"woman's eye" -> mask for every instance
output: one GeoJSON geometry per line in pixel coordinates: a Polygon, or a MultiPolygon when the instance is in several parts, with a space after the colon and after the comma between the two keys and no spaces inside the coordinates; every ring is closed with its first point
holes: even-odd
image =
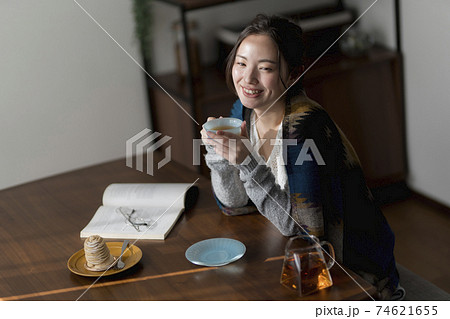
{"type": "Polygon", "coordinates": [[[260,70],[265,71],[272,71],[272,69],[267,67],[261,67],[260,70]]]}
{"type": "Polygon", "coordinates": [[[245,66],[246,65],[242,62],[236,62],[237,65],[241,66],[245,66]]]}

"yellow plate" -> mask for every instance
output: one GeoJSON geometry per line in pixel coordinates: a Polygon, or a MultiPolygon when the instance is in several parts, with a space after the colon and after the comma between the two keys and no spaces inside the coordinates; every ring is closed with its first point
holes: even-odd
{"type": "MultiPolygon", "coordinates": [[[[85,266],[86,261],[84,249],[82,249],[77,252],[70,257],[67,263],[67,267],[68,267],[70,271],[78,275],[92,277],[107,276],[116,274],[124,271],[132,267],[137,264],[142,257],[142,253],[141,249],[134,245],[129,245],[128,249],[123,253],[122,260],[125,264],[124,268],[120,269],[116,269],[112,268],[106,271],[91,271],[86,269],[85,266]]],[[[110,251],[112,256],[119,257],[120,255],[123,242],[107,242],[106,244],[110,251]]]]}

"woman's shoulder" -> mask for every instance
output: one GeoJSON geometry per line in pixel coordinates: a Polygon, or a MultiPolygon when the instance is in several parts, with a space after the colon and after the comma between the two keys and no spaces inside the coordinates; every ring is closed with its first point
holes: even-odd
{"type": "Polygon", "coordinates": [[[315,101],[311,99],[304,93],[294,97],[291,101],[290,106],[290,110],[289,115],[293,117],[307,117],[311,115],[319,115],[323,116],[328,117],[328,115],[321,105],[315,101]]]}
{"type": "Polygon", "coordinates": [[[322,106],[316,102],[310,99],[305,94],[299,96],[291,102],[291,109],[287,127],[287,131],[289,138],[300,140],[307,139],[313,139],[315,143],[321,151],[329,150],[334,154],[338,153],[343,155],[342,160],[345,161],[345,166],[354,167],[360,165],[358,157],[353,147],[350,142],[322,106]]]}
{"type": "Polygon", "coordinates": [[[285,117],[288,131],[290,136],[300,136],[308,138],[312,136],[322,135],[326,132],[338,134],[335,123],[321,105],[307,97],[306,94],[302,94],[292,99],[285,117]]]}

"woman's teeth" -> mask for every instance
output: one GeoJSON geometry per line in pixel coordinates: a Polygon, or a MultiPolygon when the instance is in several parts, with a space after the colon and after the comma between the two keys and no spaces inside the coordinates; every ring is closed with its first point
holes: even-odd
{"type": "Polygon", "coordinates": [[[252,90],[244,88],[243,87],[244,92],[248,94],[254,95],[255,94],[261,93],[263,91],[261,90],[252,90]]]}

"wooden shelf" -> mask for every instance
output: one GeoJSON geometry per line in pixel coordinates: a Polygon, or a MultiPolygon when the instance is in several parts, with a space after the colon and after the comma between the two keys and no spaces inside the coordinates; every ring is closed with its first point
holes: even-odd
{"type": "MultiPolygon", "coordinates": [[[[376,46],[370,50],[368,54],[360,57],[351,58],[341,54],[325,55],[317,61],[305,75],[305,79],[323,76],[329,76],[338,73],[371,65],[384,62],[388,60],[392,60],[397,57],[397,53],[382,47],[376,46]]],[[[316,59],[307,58],[305,61],[305,69],[307,69],[316,59]]]]}

